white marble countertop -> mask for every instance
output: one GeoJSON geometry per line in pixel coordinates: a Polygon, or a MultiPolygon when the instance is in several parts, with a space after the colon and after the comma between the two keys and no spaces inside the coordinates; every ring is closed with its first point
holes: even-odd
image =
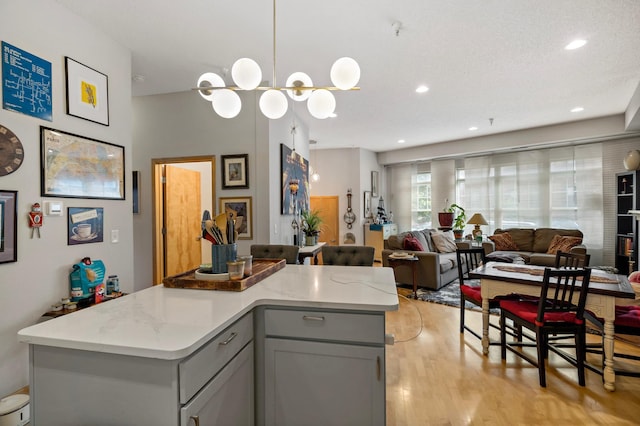
{"type": "Polygon", "coordinates": [[[308,308],[340,309],[362,311],[389,311],[398,309],[398,298],[392,268],[295,265],[286,265],[285,268],[242,292],[165,288],[159,285],[107,302],[25,328],[18,332],[19,341],[32,344],[171,360],[182,358],[190,354],[253,308],[262,305],[275,305],[308,308]]]}

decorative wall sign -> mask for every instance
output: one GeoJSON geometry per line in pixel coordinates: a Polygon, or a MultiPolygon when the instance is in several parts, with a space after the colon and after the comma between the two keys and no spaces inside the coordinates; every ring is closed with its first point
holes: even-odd
{"type": "Polygon", "coordinates": [[[0,190],[0,263],[17,262],[17,191],[12,191],[0,190]]]}
{"type": "Polygon", "coordinates": [[[290,214],[299,213],[303,211],[309,210],[309,162],[286,145],[281,144],[281,184],[282,214],[290,214]],[[291,190],[295,187],[295,191],[291,190]]]}
{"type": "Polygon", "coordinates": [[[237,215],[236,229],[238,233],[238,239],[243,239],[248,240],[252,239],[252,197],[221,198],[219,200],[219,210],[220,214],[226,212],[227,208],[235,211],[237,215]]]}
{"type": "Polygon", "coordinates": [[[17,170],[22,164],[24,157],[24,152],[23,147],[20,141],[12,131],[5,127],[0,125],[0,176],[7,175],[17,170]]]}
{"type": "Polygon", "coordinates": [[[221,155],[222,163],[222,189],[244,189],[249,188],[248,161],[248,154],[241,154],[237,155],[221,155]]]}
{"type": "Polygon", "coordinates": [[[109,126],[108,80],[107,76],[87,66],[65,56],[66,66],[67,114],[109,126]]]}
{"type": "Polygon", "coordinates": [[[88,208],[68,207],[68,245],[72,245],[103,242],[103,208],[88,208]]]}
{"type": "Polygon", "coordinates": [[[124,147],[48,128],[41,126],[41,195],[55,197],[112,199],[125,200],[124,147]]]}
{"type": "Polygon", "coordinates": [[[52,104],[51,63],[3,41],[2,45],[2,76],[3,108],[52,122],[52,104]]]}

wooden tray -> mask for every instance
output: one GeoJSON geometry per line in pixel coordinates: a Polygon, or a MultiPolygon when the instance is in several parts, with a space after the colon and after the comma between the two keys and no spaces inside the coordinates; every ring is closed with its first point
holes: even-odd
{"type": "Polygon", "coordinates": [[[178,288],[231,291],[243,291],[271,275],[279,270],[284,268],[286,263],[285,259],[253,259],[252,269],[253,275],[239,280],[222,280],[218,281],[200,280],[195,278],[195,269],[179,274],[170,277],[166,277],[163,281],[164,286],[170,288],[178,288]]]}

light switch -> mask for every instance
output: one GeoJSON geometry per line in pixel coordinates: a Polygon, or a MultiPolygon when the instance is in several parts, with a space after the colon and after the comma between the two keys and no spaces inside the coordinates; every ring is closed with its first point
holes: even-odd
{"type": "Polygon", "coordinates": [[[111,233],[111,242],[114,243],[118,243],[119,241],[119,230],[112,230],[111,233]]]}
{"type": "Polygon", "coordinates": [[[60,201],[46,201],[45,203],[44,201],[45,209],[45,215],[50,216],[61,216],[63,211],[63,203],[60,201]]]}

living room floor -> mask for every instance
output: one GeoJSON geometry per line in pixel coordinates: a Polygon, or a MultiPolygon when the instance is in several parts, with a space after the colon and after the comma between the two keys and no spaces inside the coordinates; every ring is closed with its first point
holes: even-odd
{"type": "MultiPolygon", "coordinates": [[[[554,354],[550,354],[546,389],[539,386],[537,368],[508,352],[506,364],[501,362],[499,346],[491,346],[489,357],[482,356],[481,342],[469,333],[459,334],[459,308],[400,297],[399,311],[387,313],[387,333],[394,333],[396,344],[386,347],[387,409],[387,425],[543,425],[570,424],[637,425],[640,420],[640,378],[617,376],[616,391],[612,393],[603,389],[601,376],[587,370],[585,388],[578,386],[576,369],[554,354]]],[[[481,316],[479,312],[466,310],[466,322],[475,329],[481,330],[481,316]]],[[[640,356],[640,347],[616,341],[616,349],[624,347],[640,356]]],[[[411,290],[398,288],[399,295],[408,296],[411,290]]],[[[592,336],[595,343],[600,337],[592,336]]],[[[498,339],[497,333],[491,338],[498,339]]]]}

